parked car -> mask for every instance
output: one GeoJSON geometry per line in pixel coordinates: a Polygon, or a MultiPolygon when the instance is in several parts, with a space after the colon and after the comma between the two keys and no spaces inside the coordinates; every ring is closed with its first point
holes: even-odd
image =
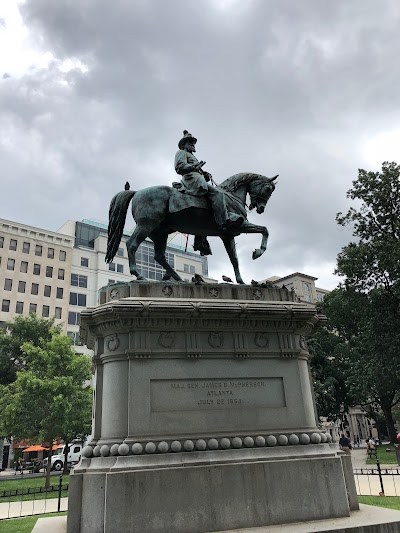
{"type": "MultiPolygon", "coordinates": [[[[69,444],[69,450],[68,454],[67,463],[69,467],[76,464],[80,461],[83,447],[83,442],[74,442],[69,444]]],[[[65,445],[60,445],[55,451],[51,458],[51,470],[57,471],[61,471],[64,467],[65,455],[65,445]]],[[[45,469],[47,468],[48,460],[47,458],[43,460],[43,465],[45,469]]]]}

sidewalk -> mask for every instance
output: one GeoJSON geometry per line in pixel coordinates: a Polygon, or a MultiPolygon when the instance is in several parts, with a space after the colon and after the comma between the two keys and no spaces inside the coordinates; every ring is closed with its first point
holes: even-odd
{"type": "MultiPolygon", "coordinates": [[[[367,465],[366,462],[368,457],[367,454],[367,447],[361,447],[359,448],[353,448],[351,452],[351,456],[353,469],[376,469],[377,467],[376,463],[367,465]]],[[[387,464],[381,463],[380,465],[381,469],[399,469],[400,471],[400,466],[396,464],[387,464]]]]}
{"type": "MultiPolygon", "coordinates": [[[[17,518],[23,516],[35,515],[40,514],[53,512],[57,512],[58,500],[56,497],[51,499],[41,500],[32,500],[16,502],[0,503],[0,519],[11,518],[17,518]]],[[[66,511],[68,507],[68,498],[65,497],[60,500],[61,504],[60,509],[62,511],[66,511]]]]}

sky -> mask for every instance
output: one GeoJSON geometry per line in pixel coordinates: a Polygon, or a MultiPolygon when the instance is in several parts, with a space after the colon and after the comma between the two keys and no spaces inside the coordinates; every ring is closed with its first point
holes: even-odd
{"type": "MultiPolygon", "coordinates": [[[[332,290],[340,280],[333,274],[338,252],[352,239],[351,230],[336,225],[335,213],[347,211],[350,201],[346,197],[359,168],[376,171],[384,160],[400,162],[400,31],[400,3],[396,0],[338,0],[332,3],[315,0],[116,0],[2,0],[0,7],[0,217],[55,231],[67,220],[89,219],[107,223],[110,199],[129,181],[134,191],[152,185],[170,185],[175,179],[174,156],[184,128],[197,137],[197,157],[207,162],[205,168],[218,184],[237,172],[253,172],[268,176],[279,174],[277,186],[263,214],[249,213],[249,221],[267,226],[270,234],[267,252],[254,262],[250,256],[262,238],[257,235],[243,235],[235,239],[244,281],[301,272],[317,277],[317,286],[332,290]]],[[[233,278],[232,269],[219,238],[211,238],[213,254],[209,259],[209,275],[221,280],[222,273],[233,278]]],[[[129,210],[125,228],[135,226],[129,210]]]]}

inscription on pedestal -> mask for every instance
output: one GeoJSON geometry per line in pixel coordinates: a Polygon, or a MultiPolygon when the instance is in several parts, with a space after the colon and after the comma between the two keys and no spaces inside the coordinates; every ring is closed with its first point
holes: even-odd
{"type": "Polygon", "coordinates": [[[151,411],[155,412],[212,409],[265,408],[277,408],[286,406],[283,378],[277,377],[258,377],[253,378],[195,379],[159,380],[150,380],[151,400],[151,411]]]}

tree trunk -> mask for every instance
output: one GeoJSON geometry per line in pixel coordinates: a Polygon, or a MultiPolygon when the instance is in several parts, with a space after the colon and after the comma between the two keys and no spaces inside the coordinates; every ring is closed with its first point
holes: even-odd
{"type": "Polygon", "coordinates": [[[2,469],[3,458],[4,448],[4,438],[2,437],[0,437],[0,472],[2,469]]]}
{"type": "Polygon", "coordinates": [[[68,457],[69,449],[70,449],[68,440],[64,440],[64,460],[63,475],[69,474],[68,473],[68,457]]]}
{"type": "Polygon", "coordinates": [[[391,402],[381,402],[380,405],[385,418],[385,419],[389,433],[390,442],[393,444],[397,444],[397,436],[391,409],[391,402]]]}
{"type": "Polygon", "coordinates": [[[47,490],[50,486],[51,465],[51,459],[53,452],[53,438],[51,438],[49,439],[50,445],[48,459],[46,473],[45,483],[45,487],[47,490]]]}

